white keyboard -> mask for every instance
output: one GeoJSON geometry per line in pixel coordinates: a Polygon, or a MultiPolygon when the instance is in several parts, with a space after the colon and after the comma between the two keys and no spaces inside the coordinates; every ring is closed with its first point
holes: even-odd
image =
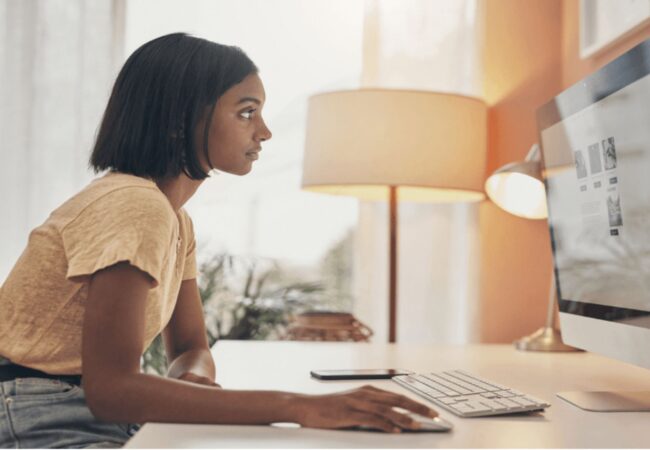
{"type": "Polygon", "coordinates": [[[392,380],[413,392],[460,417],[475,417],[538,411],[550,407],[550,404],[502,385],[480,378],[460,370],[452,370],[432,373],[394,376],[392,380]]]}

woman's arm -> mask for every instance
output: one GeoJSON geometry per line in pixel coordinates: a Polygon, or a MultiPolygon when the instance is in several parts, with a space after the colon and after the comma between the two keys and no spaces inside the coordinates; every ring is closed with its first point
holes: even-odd
{"type": "Polygon", "coordinates": [[[84,319],[82,351],[83,365],[83,384],[88,405],[95,416],[101,420],[127,423],[164,422],[231,424],[267,424],[275,422],[295,422],[307,426],[321,428],[336,428],[363,425],[389,431],[415,427],[411,419],[394,411],[392,407],[400,407],[424,415],[435,416],[435,411],[404,396],[368,387],[342,393],[316,396],[269,391],[233,391],[140,373],[140,359],[142,352],[147,294],[152,285],[150,277],[127,263],[120,263],[96,273],[90,282],[88,300],[84,319]]]}
{"type": "Polygon", "coordinates": [[[182,282],[174,311],[169,323],[162,333],[168,361],[170,362],[167,374],[168,377],[213,386],[218,386],[215,382],[215,365],[209,347],[204,321],[202,304],[197,284],[195,279],[190,279],[182,282]]]}

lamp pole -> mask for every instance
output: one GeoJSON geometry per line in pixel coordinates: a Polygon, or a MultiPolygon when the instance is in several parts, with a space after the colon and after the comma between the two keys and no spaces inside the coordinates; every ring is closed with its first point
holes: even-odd
{"type": "Polygon", "coordinates": [[[397,186],[391,185],[389,188],[389,343],[396,343],[396,338],[397,299],[397,186]]]}

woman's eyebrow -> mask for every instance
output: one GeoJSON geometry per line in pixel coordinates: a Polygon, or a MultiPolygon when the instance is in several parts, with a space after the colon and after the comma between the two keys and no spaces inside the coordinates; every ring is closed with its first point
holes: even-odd
{"type": "Polygon", "coordinates": [[[253,97],[242,97],[238,102],[237,104],[239,104],[247,102],[252,102],[257,104],[258,105],[262,104],[260,103],[262,102],[258,99],[253,97]]]}

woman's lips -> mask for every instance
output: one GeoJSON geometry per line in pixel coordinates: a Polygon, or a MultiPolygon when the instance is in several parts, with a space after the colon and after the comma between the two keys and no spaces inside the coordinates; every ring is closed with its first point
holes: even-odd
{"type": "Polygon", "coordinates": [[[255,160],[259,159],[259,150],[255,150],[257,151],[251,151],[246,153],[246,157],[251,160],[255,160]]]}

